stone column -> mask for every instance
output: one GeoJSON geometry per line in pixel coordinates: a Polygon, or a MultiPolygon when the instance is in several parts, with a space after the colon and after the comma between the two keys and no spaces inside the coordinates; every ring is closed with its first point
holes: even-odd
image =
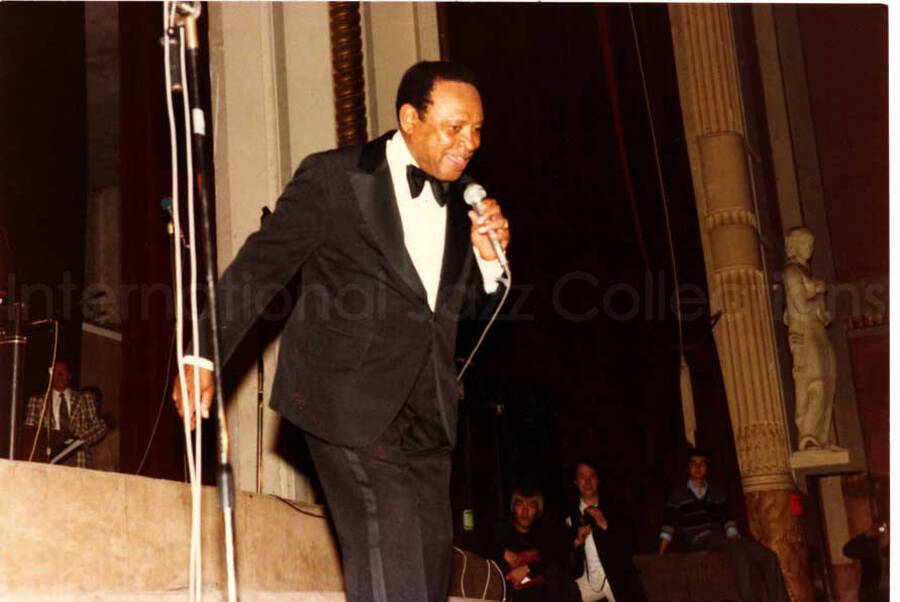
{"type": "Polygon", "coordinates": [[[332,58],[333,85],[335,105],[336,133],[340,147],[365,143],[367,139],[365,84],[363,73],[362,40],[362,32],[360,24],[360,5],[356,2],[329,2],[329,18],[332,58]]]}
{"type": "Polygon", "coordinates": [[[802,526],[790,510],[789,497],[796,490],[789,463],[790,448],[782,392],[779,381],[768,285],[759,249],[759,230],[745,141],[744,120],[731,15],[728,5],[672,4],[669,9],[682,110],[710,292],[711,312],[723,312],[714,334],[723,375],[752,535],[778,554],[791,598],[795,602],[812,602],[813,594],[808,567],[808,554],[802,526]]]}
{"type": "Polygon", "coordinates": [[[395,99],[398,84],[405,70],[414,63],[423,60],[440,60],[440,55],[436,5],[432,2],[363,2],[361,6],[363,29],[367,114],[370,139],[397,127],[395,99]]]}
{"type": "MultiPolygon", "coordinates": [[[[262,206],[272,207],[303,156],[336,146],[330,58],[328,7],[325,3],[228,3],[212,3],[208,6],[214,163],[216,171],[216,218],[219,270],[225,269],[249,234],[259,228],[262,206]]],[[[245,362],[227,411],[231,435],[232,459],[238,488],[247,491],[257,490],[257,430],[260,426],[257,413],[257,362],[245,362]]],[[[281,418],[266,406],[262,418],[262,492],[305,502],[314,501],[309,480],[275,450],[281,418]]],[[[278,346],[277,339],[264,350],[264,398],[269,399],[278,346]]],[[[254,334],[249,334],[246,343],[252,349],[254,334]]]]}
{"type": "Polygon", "coordinates": [[[857,563],[843,555],[843,546],[851,537],[844,494],[842,490],[842,476],[824,476],[817,479],[819,488],[823,520],[825,528],[825,539],[834,598],[836,602],[857,602],[859,579],[857,563]]]}

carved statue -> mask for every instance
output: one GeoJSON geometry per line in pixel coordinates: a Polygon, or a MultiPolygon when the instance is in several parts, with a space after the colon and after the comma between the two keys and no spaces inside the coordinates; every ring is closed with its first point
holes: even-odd
{"type": "Polygon", "coordinates": [[[831,316],[825,306],[825,284],[823,280],[813,277],[809,266],[814,244],[814,236],[808,228],[792,228],[786,237],[786,248],[787,260],[783,272],[786,295],[786,302],[783,320],[788,329],[788,340],[793,359],[793,375],[795,386],[795,421],[799,432],[798,451],[835,448],[831,433],[836,377],[836,361],[834,351],[825,329],[831,321],[831,316]]]}

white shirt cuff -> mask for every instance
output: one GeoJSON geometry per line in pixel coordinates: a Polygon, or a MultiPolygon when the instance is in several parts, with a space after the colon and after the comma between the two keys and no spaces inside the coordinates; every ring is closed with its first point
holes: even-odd
{"type": "Polygon", "coordinates": [[[214,371],[214,366],[213,362],[205,358],[199,356],[193,355],[184,355],[183,358],[183,363],[186,364],[196,366],[209,371],[214,371]]]}
{"type": "Polygon", "coordinates": [[[739,535],[738,529],[734,527],[728,527],[726,530],[726,535],[730,537],[739,535]]]}
{"type": "Polygon", "coordinates": [[[484,289],[487,294],[492,294],[497,291],[500,282],[503,281],[504,271],[500,264],[499,260],[486,260],[481,257],[477,249],[473,245],[473,251],[480,271],[483,279],[484,289]]]}
{"type": "Polygon", "coordinates": [[[672,540],[672,535],[664,531],[660,533],[660,539],[664,539],[668,541],[672,540]]]}

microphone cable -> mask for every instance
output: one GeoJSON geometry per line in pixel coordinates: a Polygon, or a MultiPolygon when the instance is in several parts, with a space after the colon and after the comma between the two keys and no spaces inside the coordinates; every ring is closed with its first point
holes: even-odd
{"type": "MultiPolygon", "coordinates": [[[[58,348],[58,323],[56,319],[52,320],[54,336],[51,357],[48,382],[43,397],[41,409],[37,423],[35,425],[36,429],[35,434],[28,459],[29,462],[33,461],[34,456],[41,429],[42,428],[51,391],[53,378],[55,371],[55,367],[58,348]]],[[[49,420],[47,425],[48,433],[48,447],[49,445],[49,420]]]]}
{"type": "Polygon", "coordinates": [[[500,301],[491,316],[487,324],[482,331],[474,346],[456,377],[456,382],[461,382],[475,355],[482,344],[489,330],[496,320],[507,299],[511,289],[512,281],[511,269],[507,267],[503,267],[506,276],[506,280],[502,280],[498,283],[504,285],[505,289],[500,301]]]}
{"type": "MultiPolygon", "coordinates": [[[[229,455],[229,442],[221,378],[215,284],[215,251],[207,192],[205,156],[205,119],[200,100],[198,19],[201,13],[200,1],[176,2],[165,0],[163,4],[164,28],[166,33],[165,60],[170,136],[173,148],[173,225],[180,232],[175,167],[178,158],[172,98],[174,91],[182,94],[183,123],[185,140],[186,191],[189,256],[189,298],[191,321],[191,349],[194,354],[199,353],[198,259],[196,242],[195,203],[195,186],[202,208],[205,275],[213,357],[213,374],[218,425],[219,462],[217,476],[220,507],[223,513],[228,602],[237,601],[237,584],[234,539],[234,487],[229,455]],[[175,71],[171,55],[171,45],[178,43],[180,73],[175,71]],[[173,71],[179,81],[177,87],[172,81],[173,71]],[[199,163],[195,169],[195,155],[199,163]]],[[[201,601],[203,589],[201,536],[202,516],[202,425],[200,387],[200,365],[192,369],[193,408],[182,407],[187,450],[191,449],[190,439],[191,420],[195,429],[193,450],[187,453],[191,475],[192,515],[190,570],[190,591],[193,602],[201,601]]],[[[179,382],[182,404],[188,401],[184,363],[183,284],[181,270],[180,237],[174,237],[176,266],[179,273],[176,284],[176,315],[179,382]]]]}
{"type": "Polygon", "coordinates": [[[173,328],[173,331],[166,364],[167,368],[163,383],[163,391],[153,427],[146,447],[141,460],[135,472],[136,475],[140,475],[149,454],[161,417],[165,404],[172,372],[172,357],[174,353],[175,345],[175,332],[173,328]]]}
{"type": "MultiPolygon", "coordinates": [[[[487,324],[482,331],[473,348],[456,377],[457,383],[461,382],[464,375],[485,338],[487,333],[496,320],[508,297],[512,284],[512,276],[510,266],[504,250],[492,230],[488,234],[497,255],[497,259],[506,276],[506,280],[500,279],[499,283],[504,284],[505,289],[499,302],[487,324]]],[[[481,202],[488,196],[483,187],[478,184],[468,176],[464,175],[461,182],[465,183],[465,190],[463,196],[465,203],[481,215],[481,202]]]]}
{"type": "MultiPolygon", "coordinates": [[[[197,261],[194,194],[193,146],[191,142],[191,115],[188,94],[189,78],[187,78],[187,64],[185,52],[185,27],[178,27],[180,71],[182,75],[182,102],[184,135],[185,141],[186,197],[188,222],[189,266],[189,297],[191,321],[191,348],[195,354],[199,352],[199,308],[197,294],[197,261]]],[[[199,406],[195,410],[194,448],[195,478],[192,500],[192,526],[196,524],[196,530],[192,530],[195,558],[195,591],[198,601],[202,599],[202,550],[201,541],[202,513],[202,419],[199,406]]],[[[196,365],[192,371],[192,380],[193,398],[196,403],[200,404],[200,370],[196,365]]]]}
{"type": "MultiPolygon", "coordinates": [[[[163,6],[165,91],[169,131],[172,181],[172,212],[173,226],[176,233],[181,233],[180,218],[178,152],[178,143],[172,94],[179,90],[184,96],[184,43],[183,28],[175,28],[176,2],[165,0],[163,6]],[[172,50],[174,44],[178,49],[178,63],[173,63],[172,50]],[[174,73],[180,81],[173,83],[173,69],[178,68],[174,73]]],[[[183,406],[182,413],[192,505],[191,520],[191,540],[189,558],[189,601],[194,602],[202,601],[202,583],[200,523],[202,517],[200,512],[201,486],[199,470],[199,458],[195,457],[194,448],[191,439],[191,428],[189,412],[183,406]]],[[[180,236],[174,236],[174,277],[176,322],[175,329],[178,377],[182,403],[186,403],[188,399],[186,378],[184,366],[184,352],[183,267],[180,236]]],[[[187,186],[188,198],[188,212],[192,213],[192,180],[187,186]]],[[[199,399],[197,372],[196,368],[193,386],[194,399],[199,399]]],[[[196,261],[194,257],[195,246],[190,242],[191,268],[195,267],[196,261]]],[[[192,322],[196,323],[197,316],[192,312],[192,322]]],[[[186,146],[190,154],[189,138],[186,146]]],[[[188,159],[187,164],[189,171],[191,163],[188,159]]],[[[199,425],[199,417],[195,422],[199,425]]]]}

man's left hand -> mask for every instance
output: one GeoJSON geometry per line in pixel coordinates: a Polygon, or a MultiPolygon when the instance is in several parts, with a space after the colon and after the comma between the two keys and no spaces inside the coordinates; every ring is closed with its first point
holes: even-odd
{"type": "Polygon", "coordinates": [[[468,213],[472,224],[470,232],[471,243],[477,250],[482,259],[489,261],[498,259],[487,232],[493,231],[505,252],[510,240],[509,223],[502,213],[499,204],[493,198],[487,198],[482,201],[484,212],[480,216],[473,210],[468,213]]]}

